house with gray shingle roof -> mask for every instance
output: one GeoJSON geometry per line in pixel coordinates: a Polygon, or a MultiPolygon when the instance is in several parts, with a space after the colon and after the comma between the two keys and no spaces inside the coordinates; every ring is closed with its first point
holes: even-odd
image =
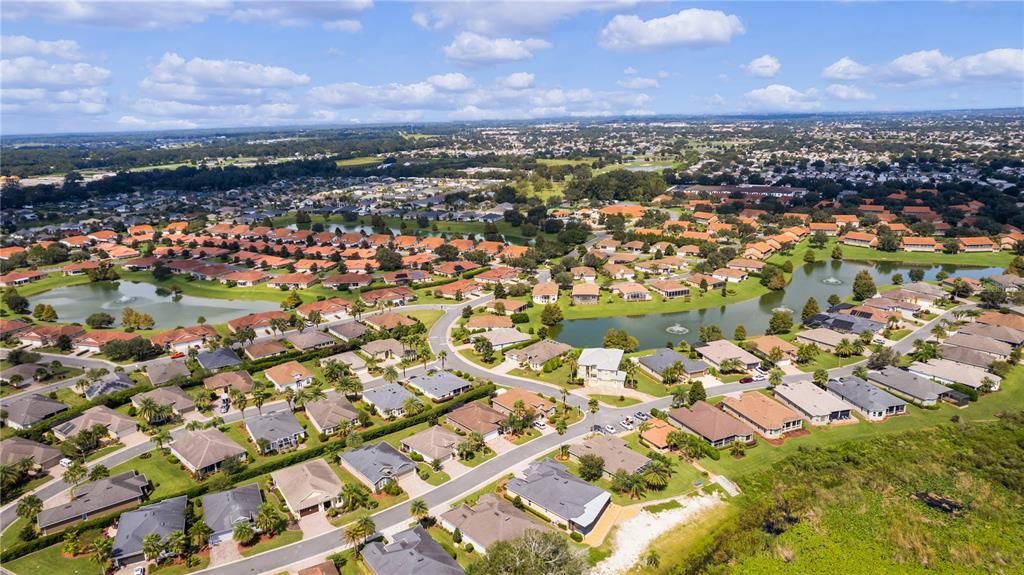
{"type": "Polygon", "coordinates": [[[362,551],[363,560],[373,575],[463,575],[465,570],[419,525],[395,534],[388,545],[378,541],[367,544],[362,551]]]}
{"type": "Polygon", "coordinates": [[[14,429],[26,429],[47,418],[68,409],[67,405],[40,394],[34,393],[25,397],[19,397],[7,403],[4,407],[6,414],[4,422],[14,429]]]}
{"type": "Polygon", "coordinates": [[[358,412],[349,400],[341,394],[331,391],[326,393],[326,398],[306,403],[303,407],[308,418],[318,432],[329,435],[334,433],[344,424],[357,418],[358,412]]]}
{"type": "Polygon", "coordinates": [[[80,416],[60,424],[53,428],[54,435],[59,439],[65,440],[77,434],[86,429],[90,429],[97,425],[105,427],[110,437],[120,439],[138,430],[138,423],[132,418],[103,405],[98,405],[84,411],[80,416]]]}
{"type": "Polygon", "coordinates": [[[170,451],[187,468],[195,475],[202,476],[217,471],[223,462],[230,457],[236,457],[240,460],[245,460],[247,456],[247,450],[217,428],[209,428],[200,430],[182,432],[169,446],[170,451]]]}
{"type": "Polygon", "coordinates": [[[604,490],[573,475],[562,465],[551,459],[544,459],[532,463],[527,467],[522,477],[514,477],[507,482],[506,488],[509,493],[520,498],[526,506],[555,521],[566,524],[571,530],[586,534],[596,523],[611,501],[610,495],[604,490]]]}
{"type": "Polygon", "coordinates": [[[123,513],[118,520],[118,526],[111,554],[111,559],[116,567],[143,560],[143,540],[148,535],[155,534],[165,541],[172,532],[185,529],[187,497],[183,495],[142,507],[136,510],[123,513]]]}
{"type": "Polygon", "coordinates": [[[211,530],[210,543],[215,544],[224,541],[231,540],[234,526],[239,523],[246,523],[253,524],[263,502],[263,498],[257,482],[225,491],[204,495],[201,500],[204,520],[211,530]]]}
{"type": "Polygon", "coordinates": [[[0,442],[0,465],[14,465],[25,459],[30,459],[36,465],[45,470],[50,468],[57,464],[62,457],[60,450],[32,440],[15,436],[0,442]]]}
{"type": "Polygon", "coordinates": [[[297,447],[304,437],[306,433],[292,412],[288,408],[246,418],[244,423],[247,431],[254,444],[259,445],[261,439],[265,439],[269,444],[264,451],[261,447],[261,452],[276,451],[281,449],[297,447]]]}
{"type": "Polygon", "coordinates": [[[709,367],[705,362],[698,360],[693,360],[675,350],[664,348],[659,348],[652,354],[638,358],[638,362],[642,368],[659,379],[663,378],[665,371],[678,362],[683,371],[679,376],[693,378],[700,377],[706,374],[709,367]]]}
{"type": "Polygon", "coordinates": [[[53,533],[68,526],[106,512],[140,502],[148,491],[149,482],[145,475],[138,474],[134,471],[127,471],[110,477],[78,486],[72,492],[72,497],[70,501],[51,507],[44,508],[37,517],[38,526],[43,534],[53,533]]]}
{"type": "Polygon", "coordinates": [[[158,386],[166,384],[177,378],[189,378],[190,372],[184,360],[171,360],[173,361],[151,364],[146,369],[146,374],[154,386],[158,386]]]}
{"type": "Polygon", "coordinates": [[[363,400],[379,414],[383,417],[401,417],[404,413],[404,404],[409,399],[415,399],[414,395],[399,384],[392,383],[369,389],[365,389],[363,393],[363,400]]]}
{"type": "Polygon", "coordinates": [[[380,442],[343,452],[339,455],[342,466],[375,492],[380,492],[389,482],[398,481],[401,477],[416,471],[416,464],[410,459],[386,442],[380,442]]]}
{"type": "Polygon", "coordinates": [[[467,391],[471,388],[471,383],[449,371],[438,371],[432,374],[416,376],[410,379],[409,385],[422,393],[432,401],[439,402],[449,399],[467,391]]]}
{"type": "Polygon", "coordinates": [[[212,350],[199,352],[196,357],[197,361],[202,368],[209,371],[213,371],[229,367],[240,365],[242,361],[234,350],[228,347],[223,347],[212,350]]]}
{"type": "Polygon", "coordinates": [[[97,382],[87,388],[84,393],[85,398],[90,401],[100,396],[128,390],[138,385],[129,377],[123,373],[113,373],[105,376],[97,382]]]}
{"type": "Polygon", "coordinates": [[[869,421],[880,421],[890,416],[902,414],[906,412],[907,403],[901,399],[870,384],[857,376],[849,376],[829,380],[826,387],[829,392],[850,404],[869,421]]]}
{"type": "Polygon", "coordinates": [[[890,366],[878,371],[872,371],[868,373],[868,381],[882,388],[899,394],[922,406],[929,406],[934,405],[950,393],[951,389],[937,383],[904,370],[890,366]]]}

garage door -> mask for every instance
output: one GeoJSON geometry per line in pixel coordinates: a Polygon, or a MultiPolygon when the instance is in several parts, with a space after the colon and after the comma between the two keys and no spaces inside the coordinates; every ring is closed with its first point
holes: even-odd
{"type": "Polygon", "coordinates": [[[314,506],[315,507],[311,507],[301,510],[299,515],[303,517],[317,513],[319,511],[318,507],[314,506]]]}

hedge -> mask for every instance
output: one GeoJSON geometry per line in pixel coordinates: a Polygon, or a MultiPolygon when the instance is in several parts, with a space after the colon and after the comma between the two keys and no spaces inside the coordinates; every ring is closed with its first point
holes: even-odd
{"type": "MultiPolygon", "coordinates": [[[[471,390],[454,399],[409,418],[405,418],[359,433],[365,442],[432,420],[469,402],[488,397],[495,391],[496,387],[493,383],[487,383],[471,390]]],[[[282,458],[259,465],[248,466],[231,476],[233,485],[287,467],[334,452],[338,452],[345,447],[345,442],[339,438],[333,441],[299,451],[293,452],[282,458]]],[[[0,552],[0,563],[5,563],[62,541],[63,532],[40,536],[36,540],[15,545],[0,552]]],[[[206,483],[191,487],[180,492],[147,501],[149,504],[184,495],[191,500],[205,494],[210,486],[206,483]]],[[[88,520],[77,525],[79,530],[107,527],[117,521],[119,514],[88,520]]]]}

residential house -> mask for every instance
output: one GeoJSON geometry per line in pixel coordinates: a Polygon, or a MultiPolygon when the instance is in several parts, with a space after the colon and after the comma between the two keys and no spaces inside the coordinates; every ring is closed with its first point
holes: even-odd
{"type": "Polygon", "coordinates": [[[679,280],[670,279],[658,280],[651,281],[647,284],[651,289],[666,299],[672,299],[680,297],[688,297],[690,292],[689,288],[679,280]]]}
{"type": "Polygon", "coordinates": [[[476,331],[496,329],[509,329],[514,327],[514,324],[509,316],[501,315],[477,314],[470,317],[463,326],[470,331],[476,331]]]}
{"type": "Polygon", "coordinates": [[[455,456],[456,446],[463,441],[462,437],[454,432],[438,425],[434,425],[401,440],[400,445],[402,453],[415,453],[422,457],[425,462],[446,462],[455,456]]]}
{"type": "Polygon", "coordinates": [[[334,507],[342,503],[340,494],[343,488],[343,483],[335,472],[325,460],[318,458],[271,472],[272,483],[281,493],[292,516],[297,519],[334,507]]]}
{"type": "Polygon", "coordinates": [[[846,422],[856,422],[851,414],[852,406],[835,396],[808,381],[787,382],[775,387],[773,391],[777,400],[795,410],[811,424],[816,426],[846,422]]]}
{"type": "Polygon", "coordinates": [[[528,308],[528,303],[524,301],[508,299],[494,299],[487,303],[484,310],[490,313],[497,313],[502,310],[504,315],[510,315],[521,312],[528,308]]]}
{"type": "Polygon", "coordinates": [[[999,361],[1006,361],[1014,348],[1010,344],[987,337],[962,333],[958,333],[945,339],[943,343],[949,346],[960,347],[987,354],[999,361]]]}
{"type": "Polygon", "coordinates": [[[771,357],[775,349],[778,349],[781,354],[781,360],[776,365],[782,366],[791,364],[796,359],[798,348],[794,345],[774,335],[764,335],[747,340],[752,347],[753,351],[762,357],[767,358],[771,357]]]}
{"type": "Polygon", "coordinates": [[[921,377],[931,379],[947,385],[959,384],[977,390],[998,391],[1001,386],[1002,378],[983,369],[971,365],[960,363],[944,358],[936,358],[923,362],[914,362],[907,368],[910,373],[921,377]]]}
{"type": "Polygon", "coordinates": [[[958,237],[960,251],[969,253],[988,252],[994,252],[999,251],[1000,247],[996,242],[987,237],[958,237]]]}
{"type": "Polygon", "coordinates": [[[826,351],[833,352],[836,348],[843,340],[852,341],[851,336],[828,328],[814,328],[816,329],[806,330],[798,333],[796,338],[797,343],[804,345],[814,344],[826,351]]]}
{"type": "Polygon", "coordinates": [[[890,416],[900,415],[906,413],[906,402],[872,385],[857,376],[847,376],[836,379],[830,379],[827,384],[827,391],[850,404],[869,421],[880,421],[890,416]]]}
{"type": "Polygon", "coordinates": [[[612,292],[620,296],[625,301],[631,302],[636,301],[647,301],[653,298],[650,293],[642,284],[631,282],[621,282],[623,283],[612,284],[609,288],[612,292]]]}
{"type": "Polygon", "coordinates": [[[341,465],[375,493],[381,492],[388,483],[398,481],[403,477],[416,471],[416,464],[389,444],[384,442],[379,442],[343,452],[339,455],[341,465]]]}
{"type": "Polygon", "coordinates": [[[54,325],[44,324],[32,326],[17,333],[17,338],[21,346],[28,346],[29,348],[46,347],[55,345],[62,336],[67,336],[71,341],[85,334],[85,330],[80,325],[54,325]]]}
{"type": "Polygon", "coordinates": [[[511,496],[519,498],[525,506],[556,522],[566,524],[571,531],[587,534],[595,526],[610,502],[610,495],[602,489],[583,480],[568,472],[564,466],[551,459],[542,459],[528,465],[522,477],[514,477],[506,482],[506,490],[511,496]]]}
{"type": "Polygon", "coordinates": [[[121,514],[111,553],[111,560],[116,567],[144,560],[144,537],[155,534],[164,542],[175,531],[183,531],[187,530],[186,521],[187,496],[182,495],[145,506],[121,514]]]}
{"type": "Polygon", "coordinates": [[[391,383],[364,390],[362,397],[364,402],[381,416],[390,418],[404,415],[406,402],[410,399],[415,399],[414,395],[399,384],[391,383]]]}
{"type": "Polygon", "coordinates": [[[357,419],[358,413],[356,409],[344,395],[329,390],[324,399],[308,402],[303,405],[307,417],[318,432],[327,435],[333,434],[343,426],[357,419]]]}
{"type": "Polygon", "coordinates": [[[311,313],[318,312],[321,318],[321,322],[331,322],[340,320],[349,316],[353,304],[347,300],[340,298],[332,298],[328,299],[304,304],[296,308],[296,313],[301,317],[308,320],[311,313]]]}
{"type": "Polygon", "coordinates": [[[55,414],[65,411],[70,407],[65,404],[40,394],[35,393],[25,396],[20,396],[4,404],[4,424],[16,429],[27,429],[39,422],[55,414]]]}
{"type": "Polygon", "coordinates": [[[86,388],[83,394],[86,399],[91,401],[101,396],[129,390],[139,385],[123,372],[115,372],[103,376],[97,381],[86,388]]]}
{"type": "Polygon", "coordinates": [[[529,345],[525,347],[508,351],[505,355],[505,359],[513,361],[524,367],[534,371],[540,371],[547,362],[561,356],[570,351],[573,348],[567,344],[548,339],[545,339],[529,345]]]}
{"type": "Polygon", "coordinates": [[[949,395],[951,389],[925,378],[892,366],[889,366],[877,371],[870,371],[867,377],[868,381],[882,388],[908,398],[915,404],[926,407],[934,405],[940,400],[949,395]]]}
{"type": "Polygon", "coordinates": [[[232,540],[234,527],[240,523],[248,524],[256,532],[255,521],[263,501],[262,493],[257,482],[245,485],[224,491],[204,495],[201,499],[202,504],[203,520],[211,531],[208,543],[215,545],[232,540]]]}
{"type": "Polygon", "coordinates": [[[503,414],[479,402],[470,402],[448,413],[445,419],[450,426],[466,434],[479,433],[486,442],[496,439],[500,434],[506,418],[503,414]]]}
{"type": "Polygon", "coordinates": [[[557,303],[559,295],[559,289],[556,283],[549,281],[535,284],[532,289],[532,299],[535,304],[542,305],[557,303]]]}
{"type": "Polygon", "coordinates": [[[364,324],[352,321],[337,325],[333,325],[327,331],[332,335],[343,341],[348,342],[359,338],[366,334],[369,330],[364,324]]]}
{"type": "Polygon", "coordinates": [[[845,245],[869,248],[876,248],[878,243],[878,239],[877,235],[868,232],[850,231],[840,237],[840,241],[845,245]]]}
{"type": "Polygon", "coordinates": [[[147,366],[145,372],[151,383],[155,386],[159,386],[190,377],[190,371],[185,361],[182,359],[158,363],[152,363],[147,366]]]}
{"type": "Polygon", "coordinates": [[[385,331],[402,327],[409,327],[416,325],[416,321],[406,316],[396,313],[388,312],[373,315],[366,318],[363,321],[367,326],[378,331],[385,331]]]}
{"type": "MultiPolygon", "coordinates": [[[[159,406],[169,406],[171,417],[181,417],[195,410],[195,403],[192,397],[179,386],[166,386],[132,396],[131,403],[137,409],[148,399],[152,400],[159,406]]],[[[149,423],[162,423],[166,419],[158,416],[149,421],[149,423]]]]}
{"type": "Polygon", "coordinates": [[[0,442],[0,465],[15,465],[26,459],[31,460],[35,468],[45,471],[56,465],[63,457],[61,451],[50,446],[30,439],[13,436],[0,442]]]}
{"type": "Polygon", "coordinates": [[[196,361],[203,370],[210,371],[215,371],[227,368],[239,366],[242,362],[235,350],[229,347],[223,347],[212,350],[199,352],[196,356],[196,361]]]}
{"type": "Polygon", "coordinates": [[[238,330],[244,327],[248,327],[252,328],[257,336],[269,336],[275,333],[272,327],[272,322],[274,319],[287,321],[290,317],[287,313],[280,311],[270,311],[259,313],[249,314],[245,316],[228,321],[228,327],[232,333],[237,333],[238,330]]]}
{"type": "Polygon", "coordinates": [[[288,362],[274,366],[265,370],[264,374],[268,380],[274,385],[276,391],[284,392],[288,387],[296,391],[313,383],[314,379],[313,373],[303,365],[295,361],[288,361],[288,362]]]}
{"type": "Polygon", "coordinates": [[[722,402],[722,409],[750,426],[762,436],[768,439],[780,439],[784,434],[802,429],[803,421],[795,411],[759,392],[754,391],[741,394],[738,398],[728,397],[722,402]]]}
{"type": "Polygon", "coordinates": [[[726,447],[735,442],[750,443],[753,437],[753,432],[751,428],[726,414],[720,410],[703,401],[697,401],[690,406],[673,409],[667,413],[669,422],[686,431],[702,438],[716,448],[726,447]]]}
{"type": "Polygon", "coordinates": [[[421,526],[417,526],[397,533],[391,537],[391,542],[386,544],[380,541],[374,541],[366,545],[362,551],[363,560],[372,575],[463,575],[464,570],[421,526]]]}
{"type": "Polygon", "coordinates": [[[531,336],[517,330],[517,329],[500,328],[481,333],[477,337],[481,337],[489,341],[492,345],[494,350],[500,350],[520,344],[532,340],[531,336]]]}
{"type": "Polygon", "coordinates": [[[707,374],[708,365],[701,360],[692,360],[687,356],[671,349],[665,348],[658,348],[652,354],[643,356],[637,359],[638,364],[646,371],[662,382],[665,372],[674,365],[679,364],[681,371],[678,375],[680,381],[684,381],[689,378],[698,378],[707,374]]]}
{"type": "Polygon", "coordinates": [[[204,388],[210,391],[220,391],[225,393],[233,389],[246,394],[251,392],[254,383],[252,377],[245,371],[229,371],[218,373],[203,380],[204,388]]]}
{"type": "Polygon", "coordinates": [[[623,350],[608,348],[584,348],[577,361],[578,374],[583,380],[585,386],[621,386],[625,384],[626,373],[619,368],[624,354],[623,350]]]}
{"type": "Polygon", "coordinates": [[[145,475],[138,474],[134,471],[126,471],[107,478],[77,486],[71,493],[70,499],[50,507],[44,507],[37,517],[37,523],[42,534],[46,535],[57,532],[69,526],[92,518],[99,515],[132,507],[140,503],[149,491],[149,481],[145,475]]]}
{"type": "Polygon", "coordinates": [[[533,412],[538,420],[550,417],[556,414],[556,403],[531,392],[520,388],[511,388],[495,396],[492,401],[492,407],[501,414],[508,416],[515,412],[517,403],[522,402],[524,408],[533,412]]]}
{"type": "Polygon", "coordinates": [[[336,344],[338,341],[326,333],[315,329],[287,334],[284,338],[296,349],[303,352],[330,347],[336,344]]]}
{"type": "Polygon", "coordinates": [[[598,457],[604,462],[603,470],[605,475],[609,478],[621,471],[629,474],[642,473],[649,464],[651,459],[631,449],[626,441],[614,435],[597,435],[579,443],[570,444],[569,455],[577,461],[586,454],[598,457]]]}
{"type": "Polygon", "coordinates": [[[247,450],[218,429],[212,428],[181,432],[169,447],[170,451],[195,477],[202,477],[217,471],[226,459],[234,457],[243,462],[247,457],[247,450]]]}
{"type": "Polygon", "coordinates": [[[119,440],[137,431],[138,426],[135,420],[104,405],[98,405],[85,410],[77,417],[53,427],[52,431],[55,437],[62,441],[67,440],[84,430],[91,429],[98,425],[106,429],[109,437],[114,440],[119,440]]]}
{"type": "Polygon", "coordinates": [[[738,361],[742,369],[747,370],[752,369],[759,365],[761,360],[752,354],[729,341],[724,339],[709,342],[702,346],[694,349],[708,364],[721,371],[723,363],[729,360],[734,359],[738,361]]]}
{"type": "Polygon", "coordinates": [[[900,247],[902,251],[909,252],[925,252],[938,253],[943,250],[943,246],[938,241],[931,237],[922,237],[908,236],[904,235],[900,240],[900,247]]]}
{"type": "Polygon", "coordinates": [[[218,337],[216,330],[212,327],[207,325],[195,325],[188,327],[181,327],[157,334],[149,338],[152,344],[167,350],[175,352],[186,352],[190,349],[204,349],[209,341],[218,337]]]}
{"type": "Polygon", "coordinates": [[[507,541],[521,537],[529,530],[550,531],[549,527],[531,518],[529,514],[516,508],[511,502],[492,493],[486,493],[479,498],[474,506],[464,503],[447,511],[439,516],[439,521],[442,528],[453,533],[456,529],[461,533],[463,542],[473,545],[474,552],[486,553],[487,548],[500,541],[507,541]]]}
{"type": "Polygon", "coordinates": [[[597,304],[599,301],[599,294],[600,290],[598,285],[591,283],[585,283],[581,284],[576,284],[572,285],[571,298],[575,305],[586,305],[597,304]]]}
{"type": "Polygon", "coordinates": [[[437,371],[433,373],[415,376],[409,380],[408,385],[418,391],[431,400],[435,402],[445,401],[467,391],[472,387],[471,383],[449,371],[437,371]]]}
{"type": "Polygon", "coordinates": [[[247,432],[253,442],[262,454],[289,448],[297,448],[307,434],[292,412],[288,408],[263,414],[259,414],[244,418],[244,424],[247,432]],[[265,444],[261,446],[261,440],[265,440],[265,444]]]}
{"type": "Polygon", "coordinates": [[[663,419],[651,417],[647,422],[649,424],[646,429],[640,432],[641,439],[649,445],[660,450],[664,450],[669,448],[668,435],[677,429],[663,419]]]}

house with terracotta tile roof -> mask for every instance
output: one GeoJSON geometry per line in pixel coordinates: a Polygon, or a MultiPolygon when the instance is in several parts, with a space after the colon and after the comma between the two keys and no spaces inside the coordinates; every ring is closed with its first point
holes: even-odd
{"type": "Polygon", "coordinates": [[[840,237],[840,241],[845,245],[861,247],[874,248],[878,245],[878,237],[874,234],[865,232],[851,231],[840,237]]]}
{"type": "Polygon", "coordinates": [[[306,320],[312,312],[319,312],[321,317],[321,322],[329,322],[339,320],[349,316],[350,310],[353,304],[349,301],[339,297],[309,303],[301,305],[296,309],[297,314],[306,320]]]}
{"type": "Polygon", "coordinates": [[[738,398],[728,397],[722,402],[722,409],[750,426],[761,435],[768,439],[780,439],[784,434],[802,429],[803,421],[799,414],[782,404],[757,391],[742,393],[738,398]]]}
{"type": "Polygon", "coordinates": [[[999,250],[999,245],[988,237],[958,237],[960,251],[965,252],[994,252],[999,250]]]}
{"type": "Polygon", "coordinates": [[[304,289],[309,287],[316,283],[319,279],[316,275],[309,273],[297,272],[275,276],[267,282],[268,287],[275,288],[298,289],[304,289]]]}
{"type": "Polygon", "coordinates": [[[903,236],[900,241],[900,246],[903,252],[941,252],[944,246],[931,237],[903,236]]]}
{"type": "Polygon", "coordinates": [[[207,325],[195,325],[193,326],[176,328],[150,337],[150,341],[155,345],[176,352],[184,352],[190,349],[200,349],[205,347],[207,342],[218,337],[216,330],[212,327],[207,325]]]}

